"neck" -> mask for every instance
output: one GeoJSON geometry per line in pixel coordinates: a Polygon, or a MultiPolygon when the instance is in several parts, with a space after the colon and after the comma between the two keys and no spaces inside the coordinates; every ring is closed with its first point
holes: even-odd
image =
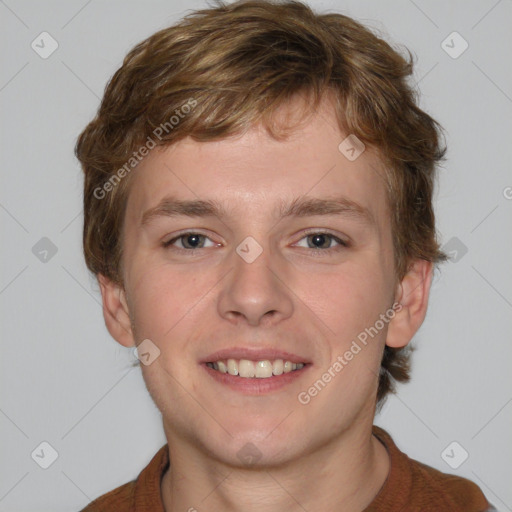
{"type": "Polygon", "coordinates": [[[203,453],[185,446],[186,441],[168,436],[171,465],[163,478],[161,488],[165,511],[169,512],[203,510],[229,512],[242,509],[247,512],[258,511],[264,506],[266,512],[289,510],[306,510],[339,511],[342,504],[344,512],[361,512],[371,503],[386,480],[389,470],[389,459],[385,448],[371,433],[372,424],[368,423],[364,429],[359,425],[344,432],[323,446],[281,466],[252,469],[234,468],[214,459],[205,457],[203,453]]]}

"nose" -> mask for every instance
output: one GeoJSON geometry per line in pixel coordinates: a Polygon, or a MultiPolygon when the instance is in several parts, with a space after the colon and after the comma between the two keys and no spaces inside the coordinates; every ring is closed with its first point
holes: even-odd
{"type": "Polygon", "coordinates": [[[291,280],[289,272],[284,264],[271,255],[269,249],[265,249],[255,260],[245,259],[235,252],[232,259],[232,269],[223,281],[223,287],[220,294],[218,303],[219,313],[222,317],[236,323],[244,322],[251,326],[266,325],[272,325],[290,317],[293,311],[293,293],[290,288],[291,280]]]}

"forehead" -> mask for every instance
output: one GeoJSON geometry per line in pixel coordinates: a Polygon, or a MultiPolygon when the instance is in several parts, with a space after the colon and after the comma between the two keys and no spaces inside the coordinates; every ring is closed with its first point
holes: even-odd
{"type": "MultiPolygon", "coordinates": [[[[130,187],[127,212],[133,222],[140,224],[147,219],[148,210],[155,209],[170,197],[187,200],[215,203],[215,214],[232,215],[240,220],[240,215],[260,217],[265,213],[273,217],[279,212],[281,216],[297,198],[340,198],[369,212],[376,219],[387,210],[383,166],[376,152],[368,147],[355,159],[351,158],[360,148],[354,146],[354,139],[340,132],[330,103],[323,102],[317,112],[308,117],[284,140],[277,140],[271,137],[261,125],[254,126],[244,134],[215,141],[200,142],[187,138],[167,147],[155,148],[134,170],[130,187]],[[353,146],[355,151],[345,151],[353,146]]],[[[294,104],[290,103],[282,115],[290,117],[294,114],[294,104]]]]}

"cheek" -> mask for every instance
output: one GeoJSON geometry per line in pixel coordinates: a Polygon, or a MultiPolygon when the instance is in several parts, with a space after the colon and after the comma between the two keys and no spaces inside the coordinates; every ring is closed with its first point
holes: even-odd
{"type": "Polygon", "coordinates": [[[177,271],[164,264],[152,264],[146,259],[141,265],[132,267],[133,285],[131,289],[133,299],[131,304],[138,341],[149,339],[157,346],[160,352],[154,363],[146,366],[141,364],[142,374],[149,392],[155,402],[164,413],[170,414],[168,403],[180,403],[189,399],[187,393],[195,393],[195,371],[193,354],[190,349],[194,346],[190,342],[194,337],[201,313],[206,304],[204,296],[209,287],[204,287],[205,279],[191,274],[177,271]],[[189,382],[185,392],[179,382],[189,382]]]}
{"type": "Polygon", "coordinates": [[[354,329],[362,329],[375,322],[379,315],[387,310],[390,305],[389,300],[392,295],[392,281],[377,261],[373,265],[349,262],[338,272],[332,273],[326,281],[327,285],[323,301],[329,312],[328,314],[337,325],[336,332],[341,332],[347,335],[354,335],[354,329]]]}
{"type": "Polygon", "coordinates": [[[330,374],[324,377],[330,380],[328,393],[322,392],[317,404],[327,407],[332,400],[344,404],[348,409],[344,412],[334,409],[332,414],[343,419],[350,408],[354,408],[352,412],[375,394],[378,383],[379,369],[389,321],[382,321],[380,316],[387,313],[392,305],[389,301],[392,286],[392,282],[375,261],[373,265],[348,264],[338,272],[332,273],[326,281],[328,285],[327,291],[322,298],[325,322],[331,329],[326,345],[329,352],[318,369],[318,373],[312,383],[326,373],[330,374]]]}
{"type": "Polygon", "coordinates": [[[177,271],[164,264],[152,265],[147,261],[132,268],[132,285],[130,289],[132,300],[131,305],[137,332],[140,336],[163,341],[171,334],[177,324],[185,319],[200,302],[208,288],[204,286],[204,280],[196,274],[185,273],[177,271]]]}

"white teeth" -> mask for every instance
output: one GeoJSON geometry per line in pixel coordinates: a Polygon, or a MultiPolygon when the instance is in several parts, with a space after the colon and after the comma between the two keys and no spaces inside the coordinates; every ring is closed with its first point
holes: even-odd
{"type": "Polygon", "coordinates": [[[255,377],[260,378],[267,378],[272,376],[273,372],[273,368],[272,363],[268,360],[264,360],[262,361],[258,361],[255,366],[255,377]]]}
{"type": "Polygon", "coordinates": [[[250,378],[254,377],[255,375],[255,366],[253,362],[249,360],[243,359],[241,359],[238,364],[238,372],[241,377],[250,378]]]}
{"type": "Polygon", "coordinates": [[[281,359],[277,359],[273,361],[267,360],[253,361],[245,359],[236,360],[234,359],[228,359],[227,361],[223,360],[207,363],[207,366],[222,373],[227,373],[234,376],[239,376],[243,378],[269,378],[273,376],[278,376],[293,371],[302,369],[305,365],[304,363],[294,363],[281,359]]]}
{"type": "Polygon", "coordinates": [[[272,365],[273,367],[272,373],[277,376],[282,374],[283,373],[284,363],[282,359],[276,359],[272,365]]]}
{"type": "Polygon", "coordinates": [[[238,366],[237,362],[233,359],[228,359],[227,364],[227,369],[229,374],[232,375],[238,375],[238,366]]]}

